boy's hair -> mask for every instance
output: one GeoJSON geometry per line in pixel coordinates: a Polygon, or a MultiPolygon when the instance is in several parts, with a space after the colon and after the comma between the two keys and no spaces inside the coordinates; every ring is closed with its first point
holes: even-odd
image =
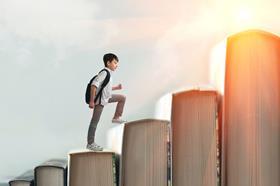
{"type": "Polygon", "coordinates": [[[119,61],[117,56],[115,54],[111,53],[108,53],[103,56],[103,61],[106,68],[107,66],[107,62],[109,61],[110,62],[114,60],[115,59],[117,61],[119,61]]]}

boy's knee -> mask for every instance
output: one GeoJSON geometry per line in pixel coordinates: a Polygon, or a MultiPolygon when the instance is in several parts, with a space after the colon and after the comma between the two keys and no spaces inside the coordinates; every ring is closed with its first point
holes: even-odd
{"type": "Polygon", "coordinates": [[[126,101],[126,96],[122,95],[122,100],[125,101],[126,101]]]}

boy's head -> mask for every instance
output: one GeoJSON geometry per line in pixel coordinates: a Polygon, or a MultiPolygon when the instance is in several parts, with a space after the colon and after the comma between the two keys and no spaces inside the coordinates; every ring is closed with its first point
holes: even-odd
{"type": "Polygon", "coordinates": [[[119,61],[117,56],[116,55],[111,53],[108,53],[103,56],[103,60],[105,67],[106,67],[113,71],[118,67],[118,61],[119,61]]]}

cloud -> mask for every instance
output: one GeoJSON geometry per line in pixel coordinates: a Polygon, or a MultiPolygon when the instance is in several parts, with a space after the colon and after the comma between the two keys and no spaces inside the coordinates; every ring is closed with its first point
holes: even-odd
{"type": "Polygon", "coordinates": [[[96,12],[98,11],[98,5],[92,1],[82,0],[43,0],[39,1],[35,0],[27,0],[23,1],[19,0],[1,0],[0,22],[3,28],[4,28],[11,33],[15,34],[19,39],[32,40],[47,45],[51,45],[57,48],[74,47],[87,48],[92,46],[96,47],[104,45],[110,36],[114,34],[114,25],[110,22],[102,22],[95,19],[96,12]]]}

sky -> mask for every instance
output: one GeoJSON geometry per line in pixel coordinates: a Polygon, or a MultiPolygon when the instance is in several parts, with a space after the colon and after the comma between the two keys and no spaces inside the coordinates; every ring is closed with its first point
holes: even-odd
{"type": "MultiPolygon", "coordinates": [[[[248,29],[261,29],[280,35],[280,26],[278,18],[278,9],[280,2],[275,0],[224,1],[220,0],[199,1],[191,0],[177,0],[173,1],[159,0],[150,1],[146,0],[122,0],[116,1],[102,0],[0,0],[0,82],[1,86],[0,97],[0,145],[1,149],[0,158],[0,183],[5,182],[46,160],[52,158],[67,158],[68,151],[85,148],[87,130],[92,112],[84,102],[84,95],[86,86],[91,77],[103,68],[102,56],[109,51],[117,54],[120,60],[118,69],[113,75],[114,84],[122,83],[124,89],[115,93],[125,94],[127,98],[124,114],[124,118],[130,121],[146,118],[152,118],[161,114],[155,114],[157,102],[166,94],[185,87],[196,87],[211,83],[209,79],[213,53],[223,56],[225,50],[217,51],[217,47],[226,40],[227,36],[248,29]]],[[[96,141],[106,147],[106,139],[107,131],[114,126],[110,121],[116,105],[108,105],[104,110],[97,130],[96,141]]]]}

